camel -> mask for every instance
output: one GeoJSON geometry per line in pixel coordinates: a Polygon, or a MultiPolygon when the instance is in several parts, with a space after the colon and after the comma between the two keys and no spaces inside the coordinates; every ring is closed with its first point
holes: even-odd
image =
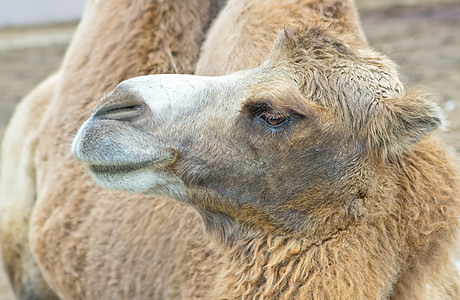
{"type": "Polygon", "coordinates": [[[460,295],[459,277],[451,256],[457,231],[459,205],[455,168],[431,133],[445,123],[440,109],[423,94],[405,91],[392,62],[369,49],[352,48],[355,39],[334,30],[335,24],[318,21],[312,24],[289,27],[281,34],[267,60],[258,67],[228,75],[210,77],[191,75],[151,75],[132,78],[121,83],[98,103],[93,114],[80,129],[72,145],[72,155],[87,166],[96,182],[107,188],[155,196],[165,196],[190,205],[200,214],[206,228],[224,254],[221,270],[211,299],[457,299],[460,295]]]}
{"type": "MultiPolygon", "coordinates": [[[[132,45],[133,54],[127,56],[125,46],[126,38],[139,39],[139,32],[126,36],[116,24],[98,23],[93,10],[109,4],[91,3],[59,73],[44,83],[21,104],[9,128],[3,147],[2,175],[13,170],[16,181],[2,178],[2,250],[12,280],[20,297],[51,299],[52,292],[62,299],[135,299],[328,298],[414,298],[425,295],[454,300],[458,292],[449,254],[458,211],[455,170],[430,133],[443,123],[438,108],[418,94],[406,95],[389,60],[367,49],[357,19],[334,13],[347,11],[347,16],[355,15],[353,3],[338,1],[292,1],[292,10],[302,11],[300,3],[305,3],[303,20],[313,24],[291,26],[282,33],[269,55],[277,30],[292,21],[281,9],[277,25],[270,26],[271,16],[257,24],[247,15],[245,25],[265,32],[266,45],[244,44],[242,35],[233,41],[241,43],[221,61],[210,64],[220,44],[213,42],[227,22],[239,23],[231,16],[238,4],[230,0],[211,28],[196,67],[196,74],[221,75],[247,68],[254,68],[227,76],[151,75],[122,82],[98,104],[92,117],[81,128],[72,146],[76,164],[68,153],[69,142],[79,126],[89,115],[100,94],[107,93],[123,80],[133,76],[156,73],[173,73],[173,61],[181,72],[190,73],[197,55],[180,54],[183,35],[174,30],[177,45],[170,51],[148,41],[132,45]],[[352,104],[349,116],[333,100],[339,90],[344,105],[347,95],[359,93],[361,102],[352,104]],[[260,51],[249,61],[239,65],[244,56],[239,47],[260,51]],[[86,164],[99,184],[124,192],[106,191],[94,183],[81,163],[86,164]],[[101,33],[122,39],[117,43],[96,42],[101,33]],[[380,98],[367,116],[362,109],[376,94],[380,98]],[[175,120],[168,134],[151,129],[164,121],[163,128],[175,120]],[[111,59],[91,61],[90,48],[102,57],[109,53],[111,59]],[[215,143],[204,145],[200,132],[215,143]],[[356,80],[342,86],[344,75],[356,80]],[[95,32],[93,40],[87,41],[87,32],[95,32]],[[292,154],[300,155],[308,160],[294,160],[292,154]],[[306,72],[305,63],[312,63],[311,73],[306,72]],[[347,36],[345,26],[355,30],[347,36]],[[244,126],[259,126],[248,132],[244,126]],[[335,73],[324,69],[334,65],[335,73]],[[178,109],[167,110],[173,102],[178,109]],[[158,113],[156,121],[147,117],[158,113]],[[102,26],[114,26],[110,32],[102,26]]],[[[207,17],[195,34],[200,38],[212,16],[207,17]]],[[[259,1],[247,1],[248,8],[261,6],[259,1]]],[[[142,32],[149,23],[142,19],[138,27],[142,32]]],[[[108,19],[121,20],[119,14],[108,19]]]]}

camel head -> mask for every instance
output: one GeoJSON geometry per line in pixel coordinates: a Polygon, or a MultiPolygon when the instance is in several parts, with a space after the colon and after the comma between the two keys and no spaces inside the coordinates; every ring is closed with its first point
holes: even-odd
{"type": "Polygon", "coordinates": [[[315,24],[309,26],[299,25],[283,30],[267,61],[256,68],[218,77],[204,77],[189,75],[152,75],[133,78],[122,82],[98,103],[92,115],[81,127],[72,145],[72,153],[76,160],[85,164],[96,181],[104,187],[131,192],[166,196],[191,205],[199,212],[209,230],[225,241],[240,238],[249,232],[275,232],[283,235],[320,238],[329,235],[345,224],[359,220],[372,206],[372,187],[379,184],[375,178],[378,164],[387,162],[410,150],[411,146],[442,124],[443,119],[438,107],[419,95],[405,93],[392,62],[371,50],[353,48],[347,36],[337,34],[330,25],[315,24]]]}

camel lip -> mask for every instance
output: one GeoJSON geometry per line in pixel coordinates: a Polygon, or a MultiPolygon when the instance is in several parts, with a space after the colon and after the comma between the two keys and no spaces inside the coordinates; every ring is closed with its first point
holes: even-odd
{"type": "Polygon", "coordinates": [[[116,173],[117,174],[134,172],[143,169],[149,168],[149,166],[154,166],[156,162],[143,162],[145,163],[141,163],[122,165],[101,165],[93,164],[88,166],[89,170],[94,174],[112,174],[116,173]]]}
{"type": "Polygon", "coordinates": [[[98,162],[88,163],[87,165],[90,171],[94,174],[118,174],[134,172],[143,169],[162,170],[166,168],[176,160],[177,154],[175,150],[167,148],[162,151],[158,153],[151,159],[143,161],[133,162],[112,162],[96,163],[98,162]]]}

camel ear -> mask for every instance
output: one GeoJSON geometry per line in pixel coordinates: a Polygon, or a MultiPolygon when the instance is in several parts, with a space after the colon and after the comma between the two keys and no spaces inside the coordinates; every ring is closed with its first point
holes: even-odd
{"type": "Polygon", "coordinates": [[[372,104],[369,111],[369,121],[366,129],[370,148],[385,157],[400,155],[412,145],[439,128],[444,128],[446,122],[442,112],[438,105],[433,102],[428,100],[424,95],[416,94],[409,94],[401,98],[381,100],[372,104]]]}

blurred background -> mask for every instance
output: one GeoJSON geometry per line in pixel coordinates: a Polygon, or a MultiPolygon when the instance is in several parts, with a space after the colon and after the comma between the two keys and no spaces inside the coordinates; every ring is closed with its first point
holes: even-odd
{"type": "MultiPolygon", "coordinates": [[[[441,135],[451,151],[460,157],[460,0],[355,0],[361,15],[362,25],[372,47],[388,56],[399,65],[402,80],[409,88],[420,87],[436,95],[439,103],[444,109],[450,122],[448,130],[441,135]]],[[[84,8],[85,0],[0,0],[0,140],[10,117],[17,103],[36,85],[59,68],[63,56],[75,30],[84,8]]],[[[0,270],[0,300],[11,300],[13,297],[4,274],[0,270]]]]}

